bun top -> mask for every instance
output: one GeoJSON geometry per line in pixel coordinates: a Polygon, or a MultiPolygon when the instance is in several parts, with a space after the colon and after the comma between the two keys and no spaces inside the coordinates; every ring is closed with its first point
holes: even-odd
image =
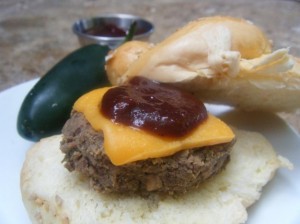
{"type": "MultiPolygon", "coordinates": [[[[207,17],[196,20],[189,23],[170,36],[161,43],[161,45],[166,45],[179,40],[191,33],[195,33],[195,36],[189,36],[194,37],[198,35],[201,38],[204,34],[200,32],[207,31],[217,31],[220,27],[224,28],[223,35],[215,38],[221,38],[225,36],[225,31],[229,32],[229,39],[228,39],[230,46],[229,50],[236,51],[240,52],[242,58],[249,59],[255,58],[267,53],[271,53],[271,42],[267,38],[263,32],[259,28],[249,21],[243,19],[230,17],[218,16],[213,17],[207,17]]],[[[215,35],[219,34],[221,33],[216,32],[215,35]]],[[[199,41],[199,38],[194,38],[198,41],[199,41]]],[[[211,45],[211,43],[207,43],[207,45],[211,45]]]]}
{"type": "Polygon", "coordinates": [[[217,16],[215,17],[209,17],[203,18],[193,22],[185,27],[184,27],[182,32],[188,32],[189,29],[194,29],[198,28],[202,26],[223,26],[229,29],[231,36],[231,46],[230,50],[240,52],[241,58],[250,59],[259,57],[263,54],[271,53],[271,43],[261,29],[256,26],[251,22],[243,19],[230,17],[217,16]]]}
{"type": "Polygon", "coordinates": [[[120,47],[115,50],[110,52],[106,59],[106,64],[105,68],[108,75],[108,78],[111,83],[116,84],[118,79],[128,70],[130,65],[139,58],[139,56],[149,50],[149,49],[154,45],[149,43],[140,41],[130,41],[125,44],[121,45],[120,47]]]}
{"type": "Polygon", "coordinates": [[[213,17],[202,18],[191,22],[171,35],[161,42],[154,46],[141,42],[136,41],[126,43],[115,50],[108,58],[106,67],[111,82],[115,85],[119,85],[127,81],[130,77],[139,75],[163,82],[179,82],[194,79],[197,75],[208,77],[218,74],[224,74],[232,76],[236,75],[239,71],[239,62],[241,58],[248,59],[256,58],[260,56],[271,52],[271,44],[262,31],[250,22],[242,19],[227,17],[217,16],[213,17]]]}

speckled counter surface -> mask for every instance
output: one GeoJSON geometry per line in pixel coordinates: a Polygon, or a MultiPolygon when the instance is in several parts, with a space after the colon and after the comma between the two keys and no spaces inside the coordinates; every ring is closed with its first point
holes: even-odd
{"type": "MultiPolygon", "coordinates": [[[[227,15],[241,17],[252,21],[263,29],[274,43],[274,49],[282,47],[289,47],[292,54],[300,57],[300,2],[296,0],[215,0],[154,0],[150,1],[144,0],[61,0],[0,0],[0,91],[28,80],[42,76],[47,71],[60,59],[70,52],[79,47],[77,39],[71,31],[71,24],[79,18],[95,16],[105,13],[129,13],[142,16],[153,22],[155,26],[155,32],[151,38],[151,42],[158,42],[178,28],[189,21],[199,17],[215,15],[227,15]]],[[[300,111],[288,114],[279,114],[300,132],[300,111]]]]}

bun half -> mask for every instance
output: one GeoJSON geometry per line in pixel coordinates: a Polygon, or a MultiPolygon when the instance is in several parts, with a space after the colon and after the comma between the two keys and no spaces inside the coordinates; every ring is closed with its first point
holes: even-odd
{"type": "Polygon", "coordinates": [[[231,161],[223,172],[206,183],[198,190],[174,197],[161,197],[157,195],[149,198],[143,198],[138,196],[106,195],[95,191],[91,188],[87,179],[74,173],[69,173],[62,163],[63,155],[59,149],[61,136],[55,136],[44,139],[28,151],[21,175],[21,190],[24,204],[33,223],[55,224],[61,223],[78,224],[87,223],[100,224],[121,223],[125,224],[132,223],[163,223],[168,224],[185,223],[220,224],[228,223],[232,224],[245,222],[247,218],[247,212],[246,208],[259,199],[262,189],[273,176],[275,172],[279,167],[289,164],[276,155],[268,141],[261,135],[257,133],[241,131],[236,131],[237,141],[233,149],[231,161]]]}
{"type": "Polygon", "coordinates": [[[148,48],[144,48],[134,60],[125,60],[132,57],[132,49],[141,45],[139,42],[125,44],[113,52],[107,63],[107,73],[113,85],[120,85],[127,82],[132,76],[143,76],[161,82],[170,83],[190,91],[206,102],[229,105],[246,110],[283,111],[291,111],[300,107],[300,83],[300,61],[288,53],[288,49],[280,49],[273,51],[270,42],[262,30],[250,22],[242,19],[217,16],[204,18],[191,22],[171,35],[161,42],[148,48]],[[118,62],[122,65],[125,61],[128,66],[121,69],[119,63],[110,63],[111,60],[118,62]],[[131,51],[122,51],[130,45],[131,51]]]}

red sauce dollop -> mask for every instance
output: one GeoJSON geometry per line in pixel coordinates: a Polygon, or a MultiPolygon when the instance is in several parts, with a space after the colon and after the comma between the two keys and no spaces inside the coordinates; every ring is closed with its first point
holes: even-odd
{"type": "Polygon", "coordinates": [[[103,97],[100,109],[104,116],[116,123],[118,123],[147,131],[157,135],[169,137],[181,137],[187,134],[193,130],[203,121],[207,118],[207,112],[204,104],[192,95],[169,85],[150,80],[142,77],[135,77],[126,85],[112,88],[107,91],[103,97]]]}

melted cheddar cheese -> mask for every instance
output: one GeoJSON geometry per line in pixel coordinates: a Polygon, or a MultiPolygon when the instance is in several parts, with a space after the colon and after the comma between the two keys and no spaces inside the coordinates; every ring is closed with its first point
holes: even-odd
{"type": "Polygon", "coordinates": [[[180,138],[160,137],[139,129],[114,123],[102,115],[100,108],[102,97],[109,88],[100,88],[92,91],[84,95],[77,100],[74,105],[74,110],[83,113],[85,117],[94,129],[94,130],[103,132],[104,138],[104,146],[105,152],[114,165],[123,165],[131,162],[148,159],[149,158],[158,158],[168,156],[185,149],[214,145],[229,142],[233,140],[234,134],[230,128],[222,121],[210,114],[209,115],[207,120],[202,123],[193,131],[187,135],[180,138]]]}

